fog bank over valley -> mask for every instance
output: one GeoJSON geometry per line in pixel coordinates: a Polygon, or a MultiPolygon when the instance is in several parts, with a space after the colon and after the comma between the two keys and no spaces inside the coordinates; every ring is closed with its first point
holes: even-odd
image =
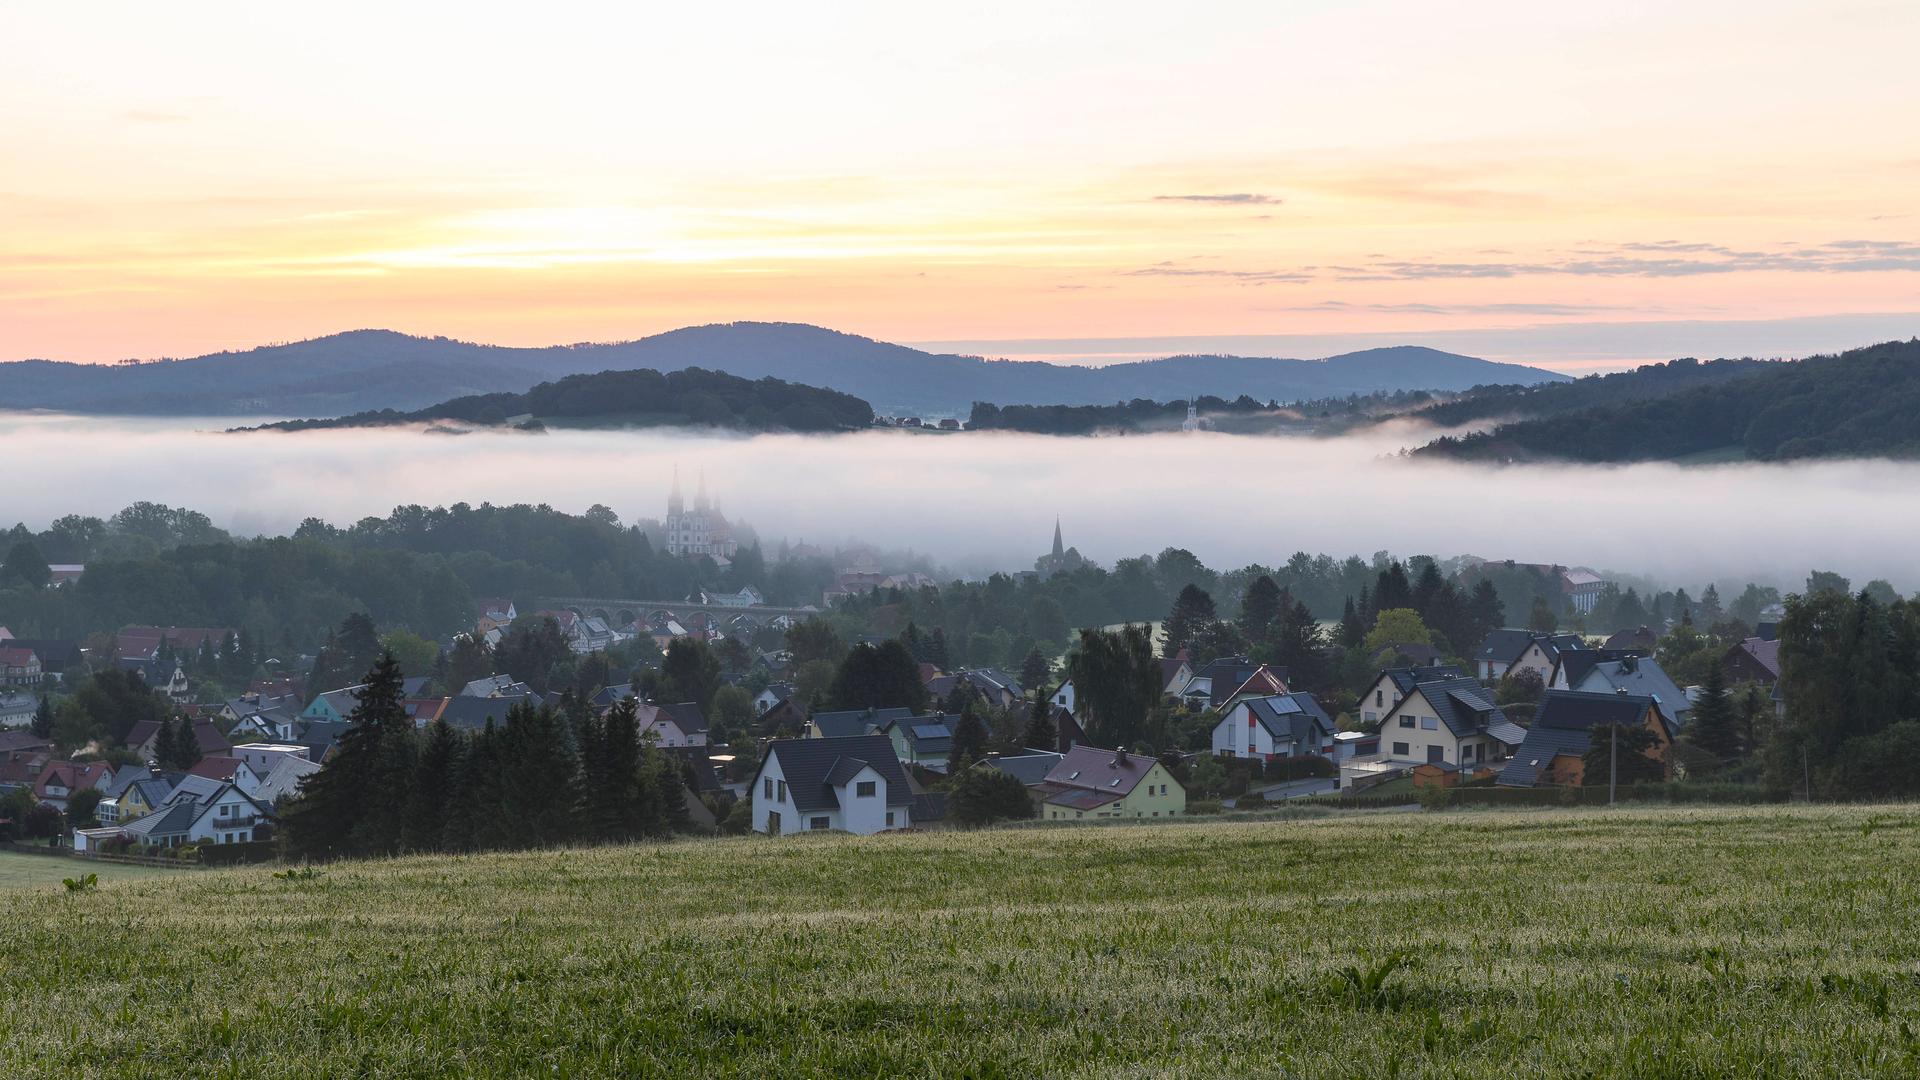
{"type": "Polygon", "coordinates": [[[12,487],[0,518],[38,528],[64,513],[107,515],[139,499],[198,509],[236,534],[285,533],[311,515],[342,525],[410,503],[545,503],[572,513],[603,502],[627,521],[661,517],[676,464],[690,491],[701,473],[729,516],[751,525],[771,550],[781,539],[827,545],[847,539],[927,553],[960,574],[1026,568],[1047,548],[1057,515],[1069,544],[1102,563],[1171,546],[1187,548],[1217,569],[1282,562],[1293,552],[1465,555],[1589,566],[1684,584],[1737,577],[1798,589],[1810,566],[1890,581],[1905,592],[1920,587],[1911,552],[1920,527],[1920,463],[1833,461],[1791,465],[1482,466],[1401,459],[1395,453],[1435,435],[1434,429],[1399,425],[1336,439],[1238,437],[1208,433],[1074,439],[997,433],[941,435],[880,431],[838,436],[729,436],[678,430],[431,434],[412,428],[223,435],[230,418],[205,423],[0,413],[0,454],[29,468],[12,487]]]}

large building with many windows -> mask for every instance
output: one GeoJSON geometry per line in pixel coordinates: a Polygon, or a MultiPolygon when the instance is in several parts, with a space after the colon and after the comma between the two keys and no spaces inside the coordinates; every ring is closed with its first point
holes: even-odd
{"type": "Polygon", "coordinates": [[[676,467],[664,526],[666,551],[671,555],[692,557],[707,556],[719,560],[729,560],[736,554],[738,546],[733,536],[731,527],[716,503],[710,503],[702,473],[692,509],[686,508],[676,467]]]}

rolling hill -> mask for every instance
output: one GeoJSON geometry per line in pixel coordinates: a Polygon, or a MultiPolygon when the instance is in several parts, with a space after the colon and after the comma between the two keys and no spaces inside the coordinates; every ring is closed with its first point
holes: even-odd
{"type": "Polygon", "coordinates": [[[862,429],[872,424],[873,411],[862,399],[844,393],[767,378],[752,380],[691,367],[666,373],[643,369],[570,376],[537,385],[525,393],[504,392],[464,396],[414,411],[385,410],[357,413],[336,419],[283,421],[248,430],[303,430],[378,426],[447,420],[497,426],[519,416],[561,426],[712,426],[754,431],[838,432],[862,429]]]}
{"type": "Polygon", "coordinates": [[[1511,422],[1459,438],[1440,438],[1416,451],[1420,455],[1482,461],[1566,460],[1587,462],[1785,460],[1848,457],[1920,458],[1920,339],[1882,344],[1797,361],[1759,364],[1732,377],[1692,386],[1682,381],[1669,393],[1590,402],[1578,408],[1511,422]]]}
{"type": "Polygon", "coordinates": [[[0,401],[9,407],[99,414],[316,416],[389,409],[414,410],[463,395],[524,391],[538,383],[610,370],[703,368],[751,379],[773,377],[861,396],[881,412],[964,414],[975,400],[1007,404],[1104,404],[1137,398],[1183,399],[1193,394],[1287,400],[1406,389],[1465,390],[1476,385],[1564,381],[1566,376],[1520,365],[1497,363],[1415,346],[1376,349],[1317,360],[1187,355],[1097,368],[938,354],[801,324],[734,323],[689,327],[623,343],[514,348],[364,329],[290,344],[141,364],[97,365],[38,360],[0,363],[0,401]]]}

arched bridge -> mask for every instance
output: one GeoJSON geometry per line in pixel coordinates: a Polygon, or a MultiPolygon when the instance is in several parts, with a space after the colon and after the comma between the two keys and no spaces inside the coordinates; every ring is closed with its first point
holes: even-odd
{"type": "Polygon", "coordinates": [[[679,601],[667,601],[593,597],[549,597],[539,599],[540,610],[569,610],[578,615],[605,619],[610,626],[621,627],[637,622],[651,622],[657,615],[683,622],[692,614],[704,614],[727,621],[740,616],[759,626],[783,616],[798,620],[822,613],[815,607],[740,606],[679,601]]]}

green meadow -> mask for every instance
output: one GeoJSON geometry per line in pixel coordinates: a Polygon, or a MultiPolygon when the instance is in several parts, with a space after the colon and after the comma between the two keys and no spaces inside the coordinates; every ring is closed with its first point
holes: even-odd
{"type": "Polygon", "coordinates": [[[1374,813],[1274,820],[868,837],[808,836],[331,865],[306,878],[255,868],[110,879],[81,894],[54,883],[0,889],[0,1076],[490,1076],[861,1077],[1634,1076],[1920,1076],[1920,808],[1885,806],[1374,813]]]}

